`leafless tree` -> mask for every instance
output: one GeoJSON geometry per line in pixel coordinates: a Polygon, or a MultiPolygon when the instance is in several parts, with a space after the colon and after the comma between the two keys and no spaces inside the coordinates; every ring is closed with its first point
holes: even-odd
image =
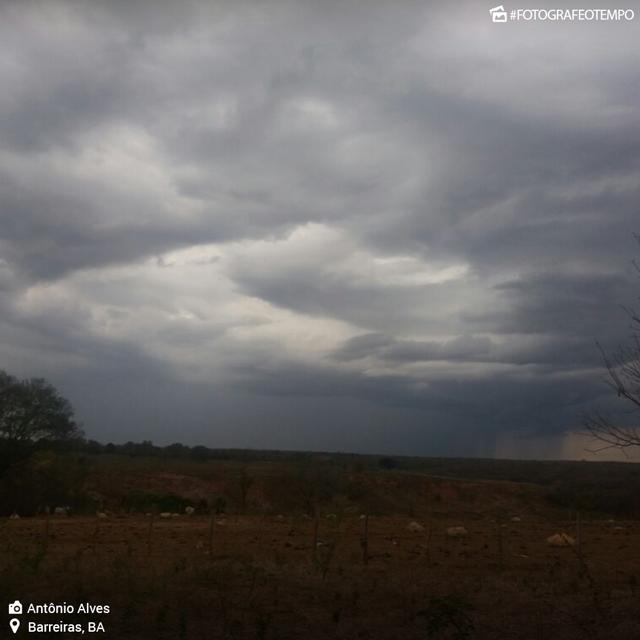
{"type": "MultiPolygon", "coordinates": [[[[598,342],[598,346],[608,374],[608,384],[614,390],[618,397],[625,401],[630,414],[640,416],[640,315],[636,309],[625,307],[624,311],[628,314],[631,324],[631,339],[628,345],[619,347],[615,353],[609,355],[598,342]]],[[[630,448],[640,447],[640,425],[633,426],[619,425],[596,410],[585,417],[583,423],[588,434],[593,438],[596,445],[595,452],[613,448],[625,451],[630,448]]],[[[634,269],[640,274],[640,265],[633,260],[634,269]]],[[[636,239],[640,244],[640,235],[636,235],[636,239]]]]}

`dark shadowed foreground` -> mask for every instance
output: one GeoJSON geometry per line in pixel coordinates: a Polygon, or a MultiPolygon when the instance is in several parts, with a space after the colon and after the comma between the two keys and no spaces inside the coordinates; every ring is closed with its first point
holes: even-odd
{"type": "MultiPolygon", "coordinates": [[[[84,505],[89,498],[95,502],[80,515],[40,515],[4,518],[0,527],[0,591],[5,601],[109,604],[111,612],[101,616],[108,638],[281,639],[285,638],[546,639],[640,637],[640,524],[631,512],[614,520],[602,511],[569,509],[559,502],[580,498],[566,478],[562,490],[539,483],[457,478],[397,468],[398,461],[318,456],[301,461],[285,455],[269,461],[149,459],[107,455],[98,458],[63,456],[66,472],[78,463],[88,465],[74,495],[84,505]],[[565,532],[574,544],[555,547],[547,543],[549,536],[565,532]]],[[[450,470],[481,476],[484,462],[451,461],[450,470]]],[[[569,475],[599,473],[597,465],[559,465],[569,475]]],[[[86,615],[30,616],[31,620],[72,623],[86,615]]],[[[534,464],[504,463],[501,472],[523,473],[534,464]]],[[[41,466],[53,463],[51,453],[36,458],[41,466]]],[[[634,478],[635,465],[615,467],[634,478]]],[[[44,633],[38,637],[76,637],[80,635],[44,633]]]]}

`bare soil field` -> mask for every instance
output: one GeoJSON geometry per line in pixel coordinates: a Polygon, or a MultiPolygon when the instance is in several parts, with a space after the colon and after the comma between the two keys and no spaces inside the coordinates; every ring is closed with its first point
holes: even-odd
{"type": "MultiPolygon", "coordinates": [[[[300,515],[200,515],[165,518],[141,514],[113,514],[108,517],[38,517],[4,520],[0,528],[0,589],[5,601],[54,602],[90,602],[110,605],[110,613],[102,616],[108,638],[281,639],[319,638],[370,639],[501,639],[536,640],[640,638],[640,522],[582,519],[578,529],[576,521],[529,506],[529,513],[511,511],[501,519],[492,516],[496,506],[482,510],[483,499],[518,492],[516,483],[469,483],[448,481],[442,485],[449,498],[469,492],[477,499],[440,502],[429,514],[360,517],[360,513],[324,513],[316,518],[300,515]],[[574,546],[550,547],[546,538],[563,530],[578,540],[574,546]],[[448,526],[464,526],[468,534],[456,539],[446,534],[448,526]],[[409,523],[416,522],[424,529],[411,532],[409,523]]],[[[43,619],[73,621],[74,616],[43,616],[43,619]]],[[[73,634],[43,634],[37,637],[81,637],[73,634]]]]}

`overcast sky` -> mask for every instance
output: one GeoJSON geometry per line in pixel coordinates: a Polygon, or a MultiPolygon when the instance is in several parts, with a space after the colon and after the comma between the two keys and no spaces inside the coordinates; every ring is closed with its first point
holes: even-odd
{"type": "Polygon", "coordinates": [[[578,425],[581,410],[611,403],[595,339],[611,349],[628,337],[629,322],[619,305],[635,303],[640,285],[630,263],[640,252],[632,234],[640,231],[640,16],[628,23],[491,23],[488,2],[266,1],[256,2],[24,2],[0,3],[0,367],[18,376],[46,376],[70,399],[89,437],[104,441],[143,440],[220,446],[460,455],[564,456],[557,437],[578,425]]]}

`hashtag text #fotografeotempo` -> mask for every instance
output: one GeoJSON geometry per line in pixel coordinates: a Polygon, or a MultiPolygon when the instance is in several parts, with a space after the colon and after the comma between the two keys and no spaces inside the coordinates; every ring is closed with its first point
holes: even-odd
{"type": "Polygon", "coordinates": [[[553,9],[514,9],[510,11],[510,20],[515,21],[597,21],[601,22],[616,21],[629,21],[635,19],[635,11],[632,9],[569,9],[555,8],[553,9]]]}

